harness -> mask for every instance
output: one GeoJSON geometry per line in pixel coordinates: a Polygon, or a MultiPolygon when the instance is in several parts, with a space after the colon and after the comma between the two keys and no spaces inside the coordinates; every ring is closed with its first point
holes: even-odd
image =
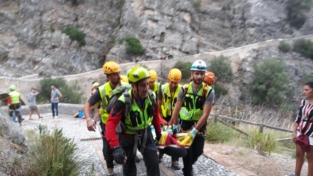
{"type": "MultiPolygon", "coordinates": [[[[135,155],[138,147],[138,143],[141,147],[140,152],[143,153],[147,139],[147,130],[148,128],[137,130],[133,130],[127,127],[124,122],[125,122],[126,117],[129,115],[130,109],[132,105],[132,101],[130,95],[128,91],[126,91],[123,93],[125,100],[125,109],[124,116],[116,128],[117,138],[119,139],[120,134],[126,132],[126,131],[135,133],[134,138],[134,142],[133,155],[135,155]]],[[[153,92],[149,90],[148,93],[149,98],[152,104],[153,109],[156,108],[157,105],[154,96],[153,92]]]]}

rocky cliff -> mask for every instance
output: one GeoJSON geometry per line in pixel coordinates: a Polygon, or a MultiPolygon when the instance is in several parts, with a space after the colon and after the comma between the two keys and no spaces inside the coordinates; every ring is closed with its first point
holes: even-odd
{"type": "Polygon", "coordinates": [[[143,60],[158,59],[162,56],[178,58],[183,56],[235,47],[275,38],[288,38],[305,34],[311,34],[313,26],[311,22],[312,10],[307,15],[309,21],[297,32],[286,23],[285,1],[257,0],[240,0],[226,1],[204,0],[200,1],[188,0],[175,0],[171,1],[161,0],[109,0],[105,1],[89,0],[60,0],[56,1],[42,0],[0,0],[0,35],[1,39],[0,44],[1,76],[19,77],[35,73],[45,76],[62,75],[80,73],[100,68],[104,60],[101,54],[108,54],[106,59],[124,62],[135,60],[143,60]],[[139,39],[146,52],[142,55],[135,57],[125,53],[125,44],[119,44],[119,40],[127,36],[134,36],[139,39]],[[76,42],[71,41],[69,37],[60,31],[70,26],[75,27],[85,33],[86,46],[81,46],[76,42]]]}

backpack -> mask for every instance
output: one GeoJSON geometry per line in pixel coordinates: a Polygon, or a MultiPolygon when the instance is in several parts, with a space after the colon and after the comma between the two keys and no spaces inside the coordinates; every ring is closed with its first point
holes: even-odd
{"type": "MultiPolygon", "coordinates": [[[[128,92],[131,88],[130,84],[126,86],[120,86],[111,91],[111,95],[112,95],[110,99],[108,100],[108,104],[106,109],[107,113],[110,113],[114,105],[120,96],[123,94],[125,98],[125,114],[123,118],[127,117],[128,114],[130,110],[131,104],[131,98],[129,92],[128,92]]],[[[152,91],[150,89],[148,92],[148,95],[152,103],[153,108],[156,108],[157,105],[156,100],[152,91]]],[[[127,129],[126,124],[125,126],[121,120],[117,128],[116,129],[117,133],[119,133],[123,132],[127,129]]]]}

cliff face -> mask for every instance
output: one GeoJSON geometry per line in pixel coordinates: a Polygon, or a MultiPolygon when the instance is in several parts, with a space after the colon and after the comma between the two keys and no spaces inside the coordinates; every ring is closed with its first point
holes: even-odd
{"type": "Polygon", "coordinates": [[[0,0],[0,35],[1,39],[0,44],[1,76],[7,76],[18,77],[36,73],[45,76],[64,75],[84,72],[100,68],[105,59],[100,56],[108,53],[107,59],[122,62],[134,60],[143,60],[158,59],[162,56],[170,58],[174,58],[211,51],[222,50],[226,48],[235,47],[275,38],[287,38],[312,33],[311,17],[312,11],[307,14],[308,19],[306,24],[297,32],[286,23],[285,1],[255,0],[216,1],[210,0],[195,1],[191,0],[176,0],[172,1],[160,0],[109,0],[105,1],[89,0],[60,0],[56,1],[42,0],[0,0]],[[146,50],[144,54],[136,57],[125,53],[125,44],[119,44],[119,40],[127,36],[135,36],[140,40],[142,45],[146,50]],[[81,47],[77,42],[71,41],[67,35],[60,32],[69,25],[77,28],[85,33],[86,45],[81,47]]]}

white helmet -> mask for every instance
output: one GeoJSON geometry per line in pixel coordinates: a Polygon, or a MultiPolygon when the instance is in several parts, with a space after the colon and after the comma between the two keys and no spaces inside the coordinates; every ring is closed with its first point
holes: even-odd
{"type": "Polygon", "coordinates": [[[190,70],[197,71],[207,71],[207,67],[205,62],[202,60],[196,60],[192,65],[190,69],[190,70]]]}

